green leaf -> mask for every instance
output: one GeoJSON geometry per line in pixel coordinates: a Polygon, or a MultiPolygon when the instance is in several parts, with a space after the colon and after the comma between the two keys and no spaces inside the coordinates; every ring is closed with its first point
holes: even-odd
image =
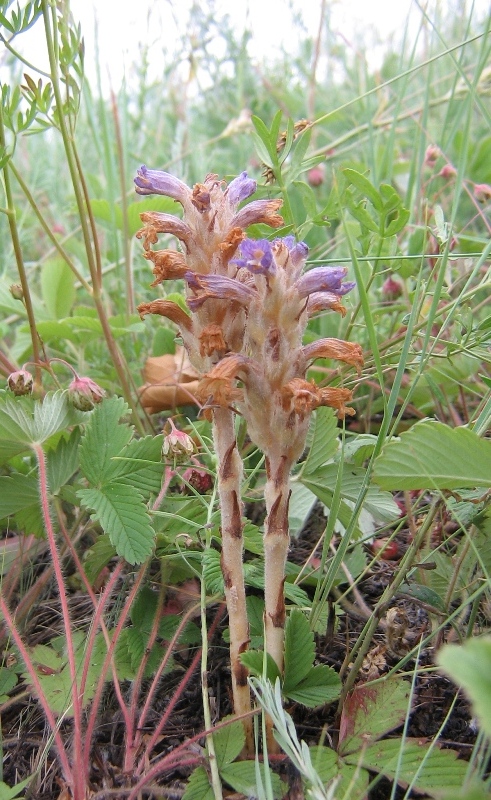
{"type": "Polygon", "coordinates": [[[17,684],[18,677],[17,677],[16,673],[6,667],[0,666],[0,703],[2,704],[8,699],[8,695],[10,692],[17,684]]]}
{"type": "Polygon", "coordinates": [[[454,682],[462,686],[472,702],[474,711],[484,732],[491,738],[491,639],[487,637],[468,639],[463,646],[451,645],[446,645],[438,652],[437,661],[454,682]]]}
{"type": "Polygon", "coordinates": [[[215,795],[211,785],[205,768],[200,766],[194,770],[190,777],[185,791],[182,797],[182,800],[215,800],[215,795]]]}
{"type": "MultiPolygon", "coordinates": [[[[364,502],[364,509],[381,522],[391,522],[400,517],[400,511],[391,494],[371,485],[368,489],[364,502]]],[[[330,508],[333,493],[338,474],[338,464],[334,463],[320,467],[316,472],[305,477],[301,476],[302,482],[326,505],[330,508]]],[[[365,470],[345,464],[342,471],[341,482],[341,497],[352,503],[356,502],[362,489],[365,474],[365,470]]]]}
{"type": "Polygon", "coordinates": [[[114,397],[102,401],[91,413],[80,447],[80,464],[82,471],[89,482],[94,485],[101,485],[109,474],[110,476],[115,468],[111,458],[120,454],[122,450],[128,443],[132,435],[132,428],[126,424],[120,424],[120,418],[128,412],[128,407],[122,398],[114,397]]]}
{"type": "MultiPolygon", "coordinates": [[[[263,651],[249,650],[240,654],[241,663],[254,675],[258,677],[262,677],[263,673],[264,654],[263,651]]],[[[280,675],[278,668],[272,657],[268,654],[266,654],[266,678],[273,684],[280,675]]]]}
{"type": "Polygon", "coordinates": [[[421,584],[413,582],[409,584],[401,584],[398,594],[409,598],[413,598],[423,603],[431,610],[431,608],[441,612],[446,615],[447,611],[444,601],[438,593],[431,588],[421,584]]]}
{"type": "Polygon", "coordinates": [[[344,754],[361,749],[371,740],[377,739],[401,724],[406,717],[410,692],[410,685],[405,681],[399,678],[392,678],[373,685],[362,685],[354,689],[345,700],[341,717],[339,739],[339,752],[344,754]]]}
{"type": "MultiPolygon", "coordinates": [[[[241,761],[230,765],[220,770],[220,777],[237,792],[248,798],[262,798],[263,794],[258,791],[258,779],[256,775],[256,764],[252,761],[241,761]]],[[[275,800],[280,800],[285,795],[286,787],[277,774],[270,771],[269,777],[275,800]]],[[[266,785],[265,765],[261,763],[260,767],[263,786],[266,785]]]]}
{"type": "Polygon", "coordinates": [[[28,506],[39,504],[39,493],[38,480],[36,476],[17,473],[10,476],[0,476],[0,520],[14,514],[28,506]]]}
{"type": "Polygon", "coordinates": [[[387,739],[371,745],[345,759],[354,766],[359,764],[368,769],[382,774],[406,786],[414,780],[414,789],[439,797],[442,790],[448,788],[461,788],[464,782],[469,768],[467,761],[458,760],[456,752],[449,749],[441,750],[425,743],[418,739],[387,739]]]}
{"type": "Polygon", "coordinates": [[[479,438],[473,431],[462,427],[453,429],[440,422],[427,420],[417,423],[408,431],[402,434],[399,441],[390,441],[375,462],[374,471],[374,479],[378,485],[387,490],[445,489],[470,488],[481,486],[491,487],[491,441],[479,438]]]}
{"type": "Polygon", "coordinates": [[[26,788],[32,779],[31,776],[26,779],[16,784],[12,788],[2,781],[0,781],[0,800],[12,800],[18,797],[21,792],[26,788]]]}
{"type": "MultiPolygon", "coordinates": [[[[216,731],[213,735],[213,741],[219,770],[232,763],[241,752],[245,743],[245,733],[243,724],[239,721],[235,721],[226,726],[216,731]]],[[[229,717],[225,717],[222,721],[226,721],[229,717]]]]}
{"type": "Polygon", "coordinates": [[[283,691],[286,695],[303,680],[311,670],[315,655],[314,635],[310,628],[308,620],[302,611],[294,609],[287,619],[285,627],[285,661],[283,691]]]}
{"type": "Polygon", "coordinates": [[[314,708],[331,702],[339,697],[341,689],[341,682],[338,674],[330,667],[326,665],[318,665],[311,668],[306,677],[299,683],[295,685],[292,689],[284,690],[284,694],[290,699],[311,708],[314,708]]]}
{"type": "Polygon", "coordinates": [[[337,419],[332,408],[321,407],[315,413],[315,417],[313,423],[312,442],[307,458],[302,467],[302,475],[310,475],[334,456],[338,448],[338,436],[337,419]]]}
{"type": "Polygon", "coordinates": [[[360,798],[365,796],[369,780],[369,775],[367,771],[350,765],[343,762],[333,749],[323,746],[311,746],[309,750],[312,764],[321,781],[326,785],[336,778],[336,797],[343,798],[360,798]]]}
{"type": "Polygon", "coordinates": [[[164,466],[161,459],[161,454],[163,435],[153,436],[149,435],[138,440],[131,441],[112,461],[105,472],[104,480],[109,481],[117,480],[118,483],[131,485],[138,489],[143,495],[158,494],[161,488],[164,466]]]}
{"type": "Polygon", "coordinates": [[[83,565],[86,575],[90,583],[93,584],[102,570],[110,561],[116,555],[116,551],[107,533],[98,537],[96,541],[85,554],[83,565]]]}
{"type": "Polygon", "coordinates": [[[70,479],[74,475],[78,468],[78,451],[80,440],[80,432],[77,427],[68,438],[62,437],[54,450],[50,450],[47,455],[48,481],[49,488],[52,495],[56,495],[60,490],[70,479]]]}
{"type": "Polygon", "coordinates": [[[210,594],[224,596],[224,585],[220,562],[220,553],[212,548],[209,548],[204,551],[202,560],[203,570],[203,576],[207,590],[210,594]]]}
{"type": "Polygon", "coordinates": [[[79,490],[77,494],[85,507],[93,510],[91,517],[99,522],[115,548],[118,555],[124,558],[131,564],[139,564],[146,560],[152,553],[155,537],[145,505],[140,494],[134,487],[121,484],[113,483],[105,486],[101,489],[92,488],[79,490]]]}
{"type": "Polygon", "coordinates": [[[397,211],[397,215],[391,221],[384,231],[384,238],[387,238],[400,232],[405,226],[409,220],[410,216],[410,211],[402,207],[397,211]]]}
{"type": "Polygon", "coordinates": [[[300,482],[295,481],[291,483],[291,492],[288,513],[288,521],[290,533],[293,538],[297,538],[306,524],[315,504],[317,503],[317,497],[313,492],[300,482]]]}
{"type": "Polygon", "coordinates": [[[365,197],[370,200],[375,209],[379,212],[382,212],[383,208],[383,202],[379,193],[367,177],[355,170],[350,168],[346,168],[342,170],[345,176],[351,184],[355,186],[362,194],[365,197]]]}
{"type": "Polygon", "coordinates": [[[64,430],[77,419],[77,415],[69,404],[66,392],[57,391],[53,393],[49,393],[44,397],[42,402],[35,402],[34,407],[34,416],[32,428],[33,436],[35,441],[41,444],[45,442],[57,433],[64,430]]]}
{"type": "Polygon", "coordinates": [[[75,298],[74,276],[71,270],[64,260],[57,258],[46,261],[42,267],[41,276],[41,291],[44,302],[52,319],[59,320],[68,316],[72,308],[75,298]]]}
{"type": "Polygon", "coordinates": [[[253,139],[256,152],[260,160],[267,166],[271,168],[274,166],[274,161],[270,156],[268,148],[260,136],[256,132],[252,132],[253,139]]]}

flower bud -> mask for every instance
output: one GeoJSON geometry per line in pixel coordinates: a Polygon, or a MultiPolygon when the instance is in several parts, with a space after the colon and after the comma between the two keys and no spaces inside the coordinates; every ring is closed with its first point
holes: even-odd
{"type": "Polygon", "coordinates": [[[193,441],[189,435],[184,432],[177,429],[171,419],[169,421],[171,428],[171,432],[164,437],[162,448],[162,457],[164,460],[185,461],[194,453],[196,449],[193,441]]]}
{"type": "Polygon", "coordinates": [[[425,152],[424,163],[426,166],[433,167],[439,158],[441,157],[442,153],[439,147],[435,145],[429,145],[425,152]]]}
{"type": "Polygon", "coordinates": [[[325,168],[323,163],[317,165],[310,169],[307,173],[307,178],[309,185],[313,187],[317,187],[323,184],[325,176],[325,168]]]}
{"type": "Polygon", "coordinates": [[[21,285],[19,284],[13,284],[9,287],[11,295],[14,299],[22,301],[24,297],[24,293],[21,285]]]}
{"type": "Polygon", "coordinates": [[[447,162],[442,168],[439,173],[439,176],[445,179],[451,179],[457,175],[457,171],[455,167],[451,164],[447,162]]]}
{"type": "Polygon", "coordinates": [[[75,408],[81,411],[89,411],[93,409],[96,404],[100,403],[105,396],[105,391],[97,384],[89,378],[85,377],[76,377],[71,383],[68,388],[68,392],[70,401],[75,408]]]}
{"type": "Polygon", "coordinates": [[[395,280],[390,276],[384,283],[382,287],[382,292],[385,300],[395,300],[401,296],[403,292],[403,288],[401,283],[395,280]]]}
{"type": "Polygon", "coordinates": [[[474,195],[475,199],[479,202],[484,203],[491,200],[491,185],[487,184],[474,184],[474,195]]]}
{"type": "Polygon", "coordinates": [[[7,383],[9,389],[17,396],[26,395],[32,393],[33,387],[33,377],[31,373],[26,370],[22,369],[12,373],[8,376],[7,383]]]}

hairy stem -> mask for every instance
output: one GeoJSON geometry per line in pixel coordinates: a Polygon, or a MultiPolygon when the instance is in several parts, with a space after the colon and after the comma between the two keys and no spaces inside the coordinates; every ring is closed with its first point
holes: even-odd
{"type": "MultiPolygon", "coordinates": [[[[285,568],[290,539],[288,517],[289,500],[290,496],[289,479],[291,464],[284,455],[270,454],[266,459],[267,481],[265,487],[265,499],[267,515],[264,528],[264,556],[265,560],[264,575],[265,588],[264,592],[265,600],[264,622],[265,636],[265,651],[274,660],[281,674],[283,670],[284,660],[284,632],[286,613],[284,593],[285,568]]],[[[273,736],[273,724],[271,719],[266,717],[267,744],[269,752],[274,753],[279,752],[279,746],[273,736]]]]}
{"type": "MultiPolygon", "coordinates": [[[[219,465],[218,472],[218,490],[221,513],[222,550],[221,563],[225,587],[225,594],[229,619],[232,686],[235,713],[239,715],[247,714],[251,709],[250,691],[247,680],[248,672],[240,661],[240,654],[247,649],[249,641],[249,627],[247,615],[245,587],[242,562],[243,556],[243,532],[241,498],[242,462],[237,449],[233,412],[228,409],[218,408],[213,411],[213,437],[219,465]]],[[[251,755],[254,751],[253,736],[251,718],[245,718],[244,723],[246,738],[245,751],[251,755]]]]}

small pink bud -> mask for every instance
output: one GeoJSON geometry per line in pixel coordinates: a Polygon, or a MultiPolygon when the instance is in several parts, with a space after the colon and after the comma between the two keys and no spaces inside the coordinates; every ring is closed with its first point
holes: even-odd
{"type": "Polygon", "coordinates": [[[482,203],[486,202],[491,199],[491,185],[487,184],[474,184],[474,196],[477,201],[482,203]]]}
{"type": "Polygon", "coordinates": [[[89,411],[93,409],[95,405],[101,402],[105,396],[105,391],[97,384],[88,377],[76,377],[71,383],[68,388],[68,392],[70,401],[75,408],[81,411],[89,411]]]}
{"type": "Polygon", "coordinates": [[[55,223],[52,227],[52,232],[58,234],[64,235],[66,233],[65,229],[63,225],[59,223],[55,223]]]}
{"type": "Polygon", "coordinates": [[[390,300],[394,300],[398,298],[402,295],[403,291],[403,287],[400,282],[395,280],[391,277],[387,278],[382,287],[382,292],[385,299],[390,300]]]}
{"type": "Polygon", "coordinates": [[[9,287],[11,295],[14,299],[22,301],[24,297],[24,293],[21,285],[19,284],[13,284],[9,287]]]}
{"type": "Polygon", "coordinates": [[[164,437],[162,448],[162,456],[164,460],[182,461],[186,461],[196,450],[194,443],[190,436],[184,432],[177,429],[170,418],[168,421],[171,427],[171,432],[164,437]]]}
{"type": "Polygon", "coordinates": [[[445,179],[449,179],[454,177],[457,175],[457,171],[453,165],[447,162],[442,168],[439,173],[439,176],[445,179]]]}
{"type": "Polygon", "coordinates": [[[31,373],[26,370],[22,369],[12,373],[8,376],[7,383],[9,389],[17,396],[26,395],[32,393],[33,387],[33,377],[31,373]]]}
{"type": "Polygon", "coordinates": [[[316,187],[322,185],[324,181],[325,175],[325,167],[322,163],[315,166],[307,172],[307,179],[310,186],[316,187]]]}
{"type": "Polygon", "coordinates": [[[435,145],[429,145],[426,150],[424,159],[424,163],[426,166],[433,167],[442,153],[439,147],[435,145]]]}

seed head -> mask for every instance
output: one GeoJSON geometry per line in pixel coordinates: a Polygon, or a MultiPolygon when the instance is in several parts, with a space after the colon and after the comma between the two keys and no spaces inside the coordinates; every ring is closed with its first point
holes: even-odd
{"type": "Polygon", "coordinates": [[[101,402],[105,396],[105,391],[96,383],[87,377],[77,377],[71,383],[68,388],[68,392],[69,400],[75,408],[81,411],[89,411],[93,409],[95,405],[101,402]]]}
{"type": "Polygon", "coordinates": [[[194,442],[189,435],[184,432],[177,429],[171,419],[168,420],[171,428],[171,432],[164,437],[162,448],[162,456],[164,460],[170,460],[174,462],[187,461],[190,456],[194,454],[196,450],[194,442]]]}
{"type": "Polygon", "coordinates": [[[32,374],[25,369],[21,369],[10,374],[7,379],[8,388],[17,396],[27,395],[32,393],[34,383],[32,374]]]}

